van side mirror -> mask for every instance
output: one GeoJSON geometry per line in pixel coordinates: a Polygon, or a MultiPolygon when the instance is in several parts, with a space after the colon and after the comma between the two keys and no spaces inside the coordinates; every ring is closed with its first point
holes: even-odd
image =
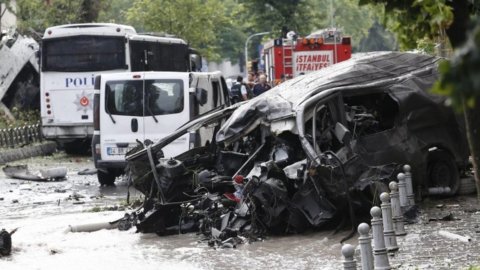
{"type": "Polygon", "coordinates": [[[190,63],[191,71],[201,71],[202,67],[202,58],[200,54],[197,50],[193,48],[189,48],[189,51],[188,49],[190,63]]]}
{"type": "Polygon", "coordinates": [[[194,71],[201,71],[202,67],[202,57],[198,54],[191,54],[190,57],[191,70],[194,71]]]}
{"type": "Polygon", "coordinates": [[[197,102],[202,106],[207,103],[208,94],[207,90],[206,90],[202,88],[195,88],[195,94],[197,102]]]}
{"type": "Polygon", "coordinates": [[[335,125],[335,128],[334,133],[339,142],[342,142],[343,144],[348,146],[349,145],[352,138],[351,132],[348,130],[349,129],[339,122],[338,121],[335,125]]]}

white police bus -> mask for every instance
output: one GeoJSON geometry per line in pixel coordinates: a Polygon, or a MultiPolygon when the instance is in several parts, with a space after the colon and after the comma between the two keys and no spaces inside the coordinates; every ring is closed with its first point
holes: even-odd
{"type": "Polygon", "coordinates": [[[41,47],[41,73],[40,78],[42,131],[46,139],[55,140],[63,144],[67,152],[76,152],[89,149],[90,144],[93,133],[93,92],[95,76],[101,73],[140,71],[194,71],[201,68],[201,59],[182,39],[170,37],[164,37],[142,34],[137,34],[133,27],[124,25],[103,23],[89,23],[85,24],[73,24],[57,26],[47,28],[43,37],[41,47]]]}

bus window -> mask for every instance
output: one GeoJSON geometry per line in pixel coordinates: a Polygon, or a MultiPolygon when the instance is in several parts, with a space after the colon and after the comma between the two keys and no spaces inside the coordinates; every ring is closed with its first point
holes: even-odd
{"type": "Polygon", "coordinates": [[[125,45],[123,37],[86,36],[70,36],[72,37],[49,39],[42,40],[42,71],[82,72],[91,71],[97,71],[121,69],[126,69],[125,56],[125,45]]]}
{"type": "Polygon", "coordinates": [[[133,71],[189,71],[188,46],[185,44],[174,44],[142,41],[130,40],[130,47],[131,69],[133,71]]]}

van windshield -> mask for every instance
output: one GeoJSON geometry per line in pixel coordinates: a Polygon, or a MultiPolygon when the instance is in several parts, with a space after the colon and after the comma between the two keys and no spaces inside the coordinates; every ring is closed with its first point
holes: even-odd
{"type": "Polygon", "coordinates": [[[173,114],[182,112],[184,108],[184,95],[183,80],[121,80],[117,81],[107,81],[105,94],[106,112],[115,115],[138,116],[147,116],[173,114]]]}

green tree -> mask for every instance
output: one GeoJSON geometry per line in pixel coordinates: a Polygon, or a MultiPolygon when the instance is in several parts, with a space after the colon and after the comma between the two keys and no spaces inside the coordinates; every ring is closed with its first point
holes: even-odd
{"type": "Polygon", "coordinates": [[[271,31],[273,37],[280,37],[282,33],[282,28],[289,30],[293,30],[300,34],[307,34],[312,30],[311,26],[326,16],[327,12],[326,10],[313,8],[316,2],[313,0],[307,0],[303,1],[297,0],[242,0],[241,2],[245,7],[246,12],[248,15],[248,20],[252,22],[252,27],[255,29],[250,29],[252,33],[256,32],[271,31]]]}
{"type": "Polygon", "coordinates": [[[236,2],[238,0],[225,0],[221,2],[224,6],[225,18],[224,24],[218,26],[217,30],[219,49],[218,53],[219,53],[221,59],[230,59],[234,63],[240,62],[241,67],[244,63],[243,50],[243,46],[247,37],[247,29],[251,29],[252,24],[249,20],[244,4],[236,2]]]}
{"type": "MultiPolygon", "coordinates": [[[[336,27],[342,29],[344,34],[352,37],[352,45],[355,51],[359,51],[359,45],[361,40],[368,36],[370,29],[379,18],[383,11],[381,7],[377,5],[363,6],[359,7],[358,0],[306,0],[302,1],[294,0],[271,1],[261,0],[243,0],[247,12],[250,16],[251,28],[246,31],[250,33],[265,31],[271,31],[273,34],[269,37],[280,37],[282,33],[282,27],[294,31],[301,36],[305,36],[316,30],[331,27],[336,27]]],[[[253,46],[258,45],[253,42],[253,46]]]]}
{"type": "Polygon", "coordinates": [[[361,52],[376,51],[389,51],[397,49],[397,45],[396,40],[392,33],[386,30],[384,26],[379,23],[380,22],[375,21],[371,27],[367,36],[361,39],[359,44],[356,50],[361,52]]]}
{"type": "Polygon", "coordinates": [[[220,60],[218,36],[218,29],[223,25],[228,24],[225,14],[224,6],[221,0],[179,0],[175,1],[165,0],[135,0],[132,7],[127,12],[127,20],[137,28],[146,31],[163,32],[175,35],[188,41],[192,47],[196,48],[207,58],[211,60],[220,60]]]}
{"type": "Polygon", "coordinates": [[[19,22],[18,25],[21,30],[33,30],[39,32],[43,32],[47,27],[56,25],[74,23],[84,23],[96,21],[100,11],[106,7],[105,0],[84,0],[80,1],[60,0],[46,0],[42,1],[36,0],[17,0],[17,18],[19,22]]]}
{"type": "Polygon", "coordinates": [[[436,93],[446,95],[450,97],[453,105],[457,110],[463,112],[466,124],[467,132],[467,136],[473,160],[473,166],[475,175],[478,199],[480,200],[480,110],[480,21],[478,21],[475,27],[471,32],[466,43],[462,46],[458,47],[451,61],[446,61],[441,64],[440,69],[442,75],[440,80],[436,83],[433,89],[436,93]]]}
{"type": "Polygon", "coordinates": [[[425,39],[442,41],[447,38],[456,53],[451,64],[445,63],[440,66],[442,76],[440,80],[434,87],[434,91],[450,96],[454,106],[463,112],[466,121],[467,136],[472,157],[478,197],[480,200],[480,78],[480,60],[478,47],[480,43],[480,31],[478,27],[472,33],[468,43],[462,47],[467,40],[467,30],[473,16],[477,15],[480,10],[480,3],[474,0],[405,0],[401,1],[387,0],[361,0],[362,4],[374,3],[384,5],[388,23],[397,34],[402,48],[416,48],[418,39],[424,42],[425,39]]]}
{"type": "Polygon", "coordinates": [[[359,51],[359,47],[360,41],[368,36],[370,30],[374,25],[375,21],[379,20],[379,14],[381,17],[382,11],[381,7],[375,5],[365,6],[358,6],[358,0],[335,0],[337,1],[328,0],[316,1],[317,5],[316,9],[323,9],[328,11],[327,15],[322,21],[320,25],[314,25],[318,28],[324,28],[332,25],[343,30],[344,34],[352,37],[352,44],[354,51],[359,51]]]}
{"type": "Polygon", "coordinates": [[[98,21],[102,22],[106,22],[123,24],[127,24],[126,14],[128,9],[132,7],[133,3],[131,0],[105,0],[105,6],[99,11],[98,21]]]}

